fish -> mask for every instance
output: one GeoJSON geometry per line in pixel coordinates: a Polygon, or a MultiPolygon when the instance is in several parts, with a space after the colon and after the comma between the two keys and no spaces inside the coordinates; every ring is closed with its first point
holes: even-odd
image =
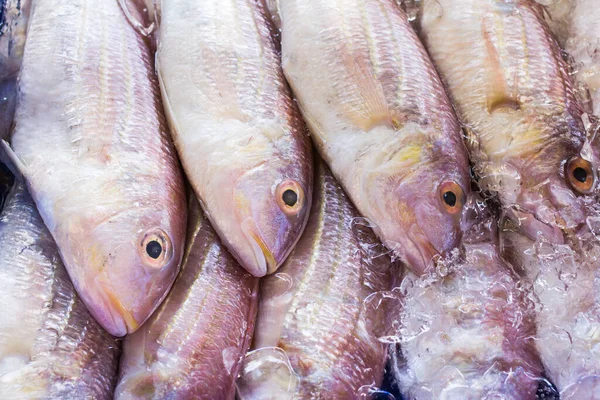
{"type": "Polygon", "coordinates": [[[531,295],[531,287],[521,283],[520,278],[502,258],[499,245],[497,222],[489,206],[474,192],[466,201],[463,221],[462,254],[453,254],[438,262],[438,269],[422,276],[407,273],[402,284],[403,307],[398,313],[398,328],[395,333],[397,345],[390,348],[392,372],[405,399],[513,399],[535,399],[539,386],[550,387],[543,375],[543,367],[535,347],[535,310],[531,295]]]}
{"type": "Polygon", "coordinates": [[[111,399],[116,379],[121,344],[97,323],[75,291],[60,257],[56,244],[43,222],[23,181],[17,177],[8,196],[5,208],[0,215],[0,304],[2,310],[0,314],[0,398],[7,399],[111,399]]]}
{"type": "Polygon", "coordinates": [[[24,176],[41,215],[55,240],[66,268],[80,297],[100,324],[113,335],[120,336],[134,332],[152,313],[166,295],[177,275],[185,241],[186,202],[183,178],[165,121],[149,43],[128,21],[116,1],[77,0],[57,3],[51,0],[35,1],[31,17],[20,76],[14,129],[10,139],[12,148],[3,144],[24,176]]]}
{"type": "Polygon", "coordinates": [[[251,341],[258,301],[258,280],[240,266],[220,240],[201,210],[195,195],[191,194],[188,202],[189,206],[188,239],[181,271],[169,295],[153,316],[140,329],[124,339],[119,382],[115,392],[115,399],[233,399],[235,394],[235,383],[242,361],[251,341]]]}
{"type": "Polygon", "coordinates": [[[598,9],[598,2],[593,0],[556,0],[547,5],[545,16],[552,32],[556,37],[563,49],[567,52],[574,75],[576,94],[580,103],[585,111],[596,116],[600,115],[600,13],[598,9]]]}
{"type": "Polygon", "coordinates": [[[281,70],[279,51],[273,35],[274,31],[262,1],[238,0],[217,1],[163,0],[160,5],[158,37],[157,66],[163,97],[175,144],[187,176],[207,215],[222,241],[245,269],[257,278],[275,272],[289,254],[306,225],[312,198],[312,153],[308,133],[281,70]]]}
{"type": "Polygon", "coordinates": [[[10,133],[15,108],[16,98],[17,79],[22,60],[32,0],[5,0],[0,2],[0,139],[6,139],[10,133]]]}
{"type": "Polygon", "coordinates": [[[320,0],[279,0],[278,4],[281,23],[282,64],[285,75],[298,101],[316,147],[361,214],[369,220],[377,236],[410,268],[419,273],[432,266],[435,258],[448,252],[457,246],[460,240],[459,220],[465,197],[469,192],[469,165],[460,127],[437,73],[405,14],[393,0],[345,0],[333,2],[320,0]]]}
{"type": "Polygon", "coordinates": [[[246,357],[237,386],[239,399],[343,399],[356,398],[381,384],[386,363],[386,344],[379,339],[390,329],[387,324],[387,311],[391,307],[385,296],[390,290],[400,266],[392,262],[388,253],[362,219],[323,162],[319,162],[316,171],[313,205],[306,230],[296,247],[278,272],[261,279],[260,299],[252,349],[246,357]]]}
{"type": "Polygon", "coordinates": [[[561,244],[586,223],[585,199],[596,187],[597,171],[582,108],[577,101],[567,63],[563,59],[558,45],[543,18],[543,7],[532,0],[509,1],[505,0],[461,0],[457,2],[424,0],[420,16],[421,36],[447,88],[466,131],[470,157],[481,188],[495,195],[510,217],[533,242],[541,236],[554,243],[561,244]]]}
{"type": "Polygon", "coordinates": [[[544,18],[544,8],[538,3],[527,0],[510,1],[498,0],[470,1],[424,0],[419,16],[420,34],[445,84],[468,134],[468,148],[478,183],[500,206],[500,253],[519,273],[525,285],[531,285],[536,309],[535,343],[547,376],[563,398],[581,398],[581,393],[591,393],[600,370],[594,350],[597,340],[594,333],[600,329],[595,298],[598,291],[596,280],[598,246],[594,242],[594,222],[599,214],[596,209],[597,153],[593,124],[578,101],[567,63],[544,18]]]}

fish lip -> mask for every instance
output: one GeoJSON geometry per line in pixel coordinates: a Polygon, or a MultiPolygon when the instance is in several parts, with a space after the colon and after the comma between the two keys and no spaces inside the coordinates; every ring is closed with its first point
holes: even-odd
{"type": "Polygon", "coordinates": [[[103,307],[102,317],[97,318],[98,322],[113,336],[121,337],[135,332],[140,325],[133,315],[133,313],[127,309],[119,299],[112,288],[106,282],[106,278],[101,278],[96,280],[97,285],[101,288],[99,293],[103,307]]]}
{"type": "Polygon", "coordinates": [[[408,239],[416,250],[417,251],[409,252],[406,258],[414,262],[408,262],[409,266],[419,273],[424,273],[430,266],[435,265],[439,253],[427,238],[418,226],[414,226],[410,231],[407,236],[408,239]],[[418,257],[414,254],[417,253],[418,257]]]}
{"type": "Polygon", "coordinates": [[[562,229],[540,219],[536,212],[520,209],[512,208],[512,212],[509,212],[509,218],[513,218],[517,219],[520,228],[519,229],[523,234],[532,240],[536,241],[540,236],[553,244],[564,244],[564,233],[562,229]],[[535,234],[522,227],[523,224],[523,220],[537,223],[537,226],[541,226],[546,227],[547,231],[535,234]]]}
{"type": "Polygon", "coordinates": [[[249,217],[244,220],[242,224],[242,230],[248,242],[252,249],[255,260],[255,265],[257,268],[253,275],[257,277],[261,277],[274,272],[277,270],[278,264],[274,256],[259,233],[253,220],[249,217]]]}

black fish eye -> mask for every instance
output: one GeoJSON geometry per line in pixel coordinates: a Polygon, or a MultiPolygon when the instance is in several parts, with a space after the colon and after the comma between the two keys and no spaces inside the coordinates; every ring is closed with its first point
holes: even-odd
{"type": "Polygon", "coordinates": [[[149,256],[154,259],[158,259],[162,253],[163,249],[162,250],[162,245],[157,241],[154,240],[149,242],[146,246],[146,251],[148,255],[149,256]]]}
{"type": "Polygon", "coordinates": [[[448,206],[453,207],[456,205],[457,198],[454,192],[450,191],[448,191],[444,193],[443,196],[444,201],[448,206]]]}
{"type": "Polygon", "coordinates": [[[282,198],[283,201],[287,206],[292,207],[296,204],[298,200],[298,196],[296,192],[290,189],[288,189],[283,193],[282,198]]]}
{"type": "Polygon", "coordinates": [[[587,172],[584,168],[578,167],[573,170],[573,177],[580,182],[585,183],[587,179],[587,172]]]}

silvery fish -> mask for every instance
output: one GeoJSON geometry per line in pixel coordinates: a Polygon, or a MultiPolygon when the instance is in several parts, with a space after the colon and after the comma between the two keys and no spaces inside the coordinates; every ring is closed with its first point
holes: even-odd
{"type": "Polygon", "coordinates": [[[453,249],[459,242],[459,221],[463,202],[469,190],[469,173],[467,156],[458,122],[433,65],[404,13],[393,0],[344,0],[335,2],[320,0],[278,0],[282,27],[282,59],[284,72],[294,91],[318,149],[360,213],[371,221],[375,233],[415,271],[423,272],[435,256],[453,249]]]}
{"type": "Polygon", "coordinates": [[[415,271],[422,272],[430,265],[432,258],[455,247],[460,239],[458,225],[462,204],[469,189],[469,175],[467,157],[458,123],[441,83],[426,52],[409,23],[406,15],[393,0],[346,0],[335,2],[319,0],[279,0],[279,12],[282,23],[282,56],[284,72],[294,91],[319,151],[360,212],[372,222],[375,233],[415,271]]]}
{"type": "Polygon", "coordinates": [[[419,21],[423,40],[453,99],[459,116],[467,127],[470,155],[482,188],[497,194],[502,204],[528,237],[534,241],[541,236],[557,244],[565,242],[564,234],[578,229],[585,221],[585,209],[582,196],[591,193],[596,185],[597,171],[592,162],[594,153],[589,149],[581,107],[576,101],[570,76],[557,44],[543,20],[543,8],[532,0],[423,0],[419,21]]]}
{"type": "Polygon", "coordinates": [[[148,318],[167,293],[177,274],[184,246],[186,211],[184,187],[175,152],[170,143],[163,114],[158,83],[153,69],[152,56],[147,42],[128,22],[117,1],[78,0],[63,2],[37,0],[33,8],[20,78],[15,125],[11,140],[15,155],[43,219],[55,239],[66,267],[77,291],[99,323],[113,335],[120,336],[133,332],[148,318]]]}
{"type": "Polygon", "coordinates": [[[253,0],[202,1],[188,0],[162,0],[157,59],[163,97],[179,154],[188,177],[209,219],[223,242],[246,270],[258,277],[274,272],[285,259],[303,231],[310,210],[312,178],[312,161],[309,138],[281,70],[279,52],[273,37],[274,33],[262,2],[253,0]]]}
{"type": "Polygon", "coordinates": [[[9,135],[16,102],[16,83],[21,64],[24,48],[32,0],[4,0],[0,2],[0,139],[5,139],[9,135]]]}
{"type": "Polygon", "coordinates": [[[94,319],[76,293],[63,265],[54,241],[38,213],[23,183],[17,180],[9,195],[5,208],[0,215],[0,343],[0,399],[111,399],[116,377],[120,345],[118,341],[103,329],[94,319]]]}
{"type": "Polygon", "coordinates": [[[491,216],[487,205],[472,195],[465,205],[463,224],[464,257],[454,255],[438,262],[438,269],[420,277],[407,273],[402,284],[404,302],[398,316],[400,322],[396,334],[399,348],[392,352],[392,372],[405,399],[431,400],[437,399],[475,400],[484,399],[534,399],[540,386],[547,390],[550,386],[542,377],[542,365],[535,349],[535,314],[528,287],[519,283],[519,278],[500,257],[497,237],[497,221],[491,216]]]}
{"type": "Polygon", "coordinates": [[[253,277],[240,266],[221,243],[202,212],[195,195],[189,197],[189,211],[188,240],[181,271],[169,295],[153,316],[136,332],[126,337],[123,344],[123,356],[121,362],[120,379],[115,394],[115,399],[234,399],[235,381],[244,356],[250,344],[256,313],[258,285],[258,279],[253,277]]]}
{"type": "Polygon", "coordinates": [[[391,260],[371,231],[360,219],[359,215],[329,171],[321,162],[316,175],[314,202],[309,221],[304,234],[287,260],[277,273],[261,279],[261,295],[252,352],[248,353],[238,385],[239,399],[348,399],[366,395],[381,384],[386,360],[386,346],[378,339],[387,332],[386,304],[381,294],[392,289],[393,277],[391,260]]]}

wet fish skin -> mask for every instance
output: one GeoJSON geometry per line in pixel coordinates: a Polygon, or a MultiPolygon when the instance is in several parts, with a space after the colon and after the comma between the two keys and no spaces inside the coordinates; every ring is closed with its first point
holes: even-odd
{"type": "Polygon", "coordinates": [[[473,400],[493,398],[521,400],[534,398],[542,377],[543,368],[535,349],[535,316],[533,304],[528,297],[529,291],[501,258],[497,241],[496,221],[485,203],[473,195],[467,203],[463,227],[464,258],[451,257],[438,261],[438,271],[419,277],[407,272],[402,284],[404,301],[396,334],[399,340],[398,349],[392,351],[392,370],[405,399],[450,399],[473,400]]]}
{"type": "Polygon", "coordinates": [[[0,304],[2,311],[0,315],[0,397],[6,399],[79,399],[84,398],[111,399],[116,377],[120,344],[96,322],[76,293],[63,265],[54,241],[38,213],[22,181],[17,181],[10,194],[0,218],[0,304]]]}
{"type": "Polygon", "coordinates": [[[312,179],[312,156],[307,132],[281,71],[279,52],[273,37],[274,33],[262,1],[248,0],[206,1],[201,3],[189,0],[162,0],[161,22],[157,60],[163,95],[176,145],[188,177],[209,219],[223,241],[245,269],[257,277],[274,272],[285,259],[303,231],[310,210],[312,179]],[[297,204],[289,208],[284,204],[282,194],[289,189],[296,192],[297,204]]]}
{"type": "Polygon", "coordinates": [[[38,0],[33,9],[20,79],[15,125],[11,140],[14,151],[21,162],[33,197],[60,250],[61,256],[78,293],[101,325],[115,336],[122,336],[136,330],[161,302],[176,277],[184,246],[186,211],[184,187],[178,162],[168,136],[148,42],[129,25],[116,1],[77,0],[57,3],[50,0],[38,0]],[[149,256],[147,248],[151,242],[160,243],[160,249],[154,246],[156,258],[149,256]]]}
{"type": "Polygon", "coordinates": [[[557,0],[548,5],[546,17],[553,32],[569,56],[575,74],[574,77],[577,90],[582,105],[586,106],[586,111],[591,112],[596,115],[600,115],[600,13],[597,0],[557,0]]]}
{"type": "MultiPolygon", "coordinates": [[[[585,208],[580,194],[573,189],[573,177],[565,171],[568,160],[593,161],[593,152],[586,151],[586,132],[581,109],[576,100],[568,68],[561,55],[560,50],[543,19],[543,8],[532,0],[509,1],[505,0],[471,0],[449,1],[424,0],[420,16],[421,36],[448,89],[459,116],[467,128],[469,152],[482,188],[497,193],[503,206],[511,211],[513,220],[520,220],[521,230],[534,241],[539,235],[555,243],[563,243],[566,234],[578,229],[585,221],[585,208]]],[[[595,175],[595,166],[590,164],[588,176],[595,175]]]]}
{"type": "Polygon", "coordinates": [[[393,271],[398,272],[383,248],[370,229],[357,221],[359,215],[322,161],[317,169],[313,208],[304,234],[288,259],[277,273],[261,279],[261,295],[252,352],[248,354],[242,377],[238,384],[238,396],[242,399],[292,398],[297,399],[317,398],[344,399],[358,397],[360,386],[381,385],[386,358],[384,344],[378,341],[379,335],[383,336],[387,327],[386,304],[376,308],[377,299],[370,302],[368,298],[375,293],[392,289],[393,271]],[[254,367],[261,364],[274,370],[255,379],[254,367]],[[282,376],[277,374],[280,364],[288,364],[293,373],[285,366],[282,376]]]}
{"type": "Polygon", "coordinates": [[[435,255],[452,250],[459,242],[460,206],[469,189],[468,161],[458,122],[437,74],[425,50],[408,22],[406,15],[393,0],[347,0],[332,2],[317,0],[280,0],[278,4],[282,27],[282,59],[284,72],[298,100],[317,148],[359,211],[373,223],[375,233],[411,267],[419,273],[426,269],[435,255]],[[451,213],[446,210],[443,199],[444,187],[449,184],[455,187],[455,206],[451,213]]]}
{"type": "Polygon", "coordinates": [[[169,295],[153,316],[146,322],[142,328],[124,340],[119,383],[115,392],[115,399],[233,399],[235,392],[235,379],[244,356],[250,344],[256,313],[258,286],[258,279],[253,277],[240,266],[221,243],[201,210],[194,194],[189,199],[189,210],[188,241],[181,271],[169,295]]]}

